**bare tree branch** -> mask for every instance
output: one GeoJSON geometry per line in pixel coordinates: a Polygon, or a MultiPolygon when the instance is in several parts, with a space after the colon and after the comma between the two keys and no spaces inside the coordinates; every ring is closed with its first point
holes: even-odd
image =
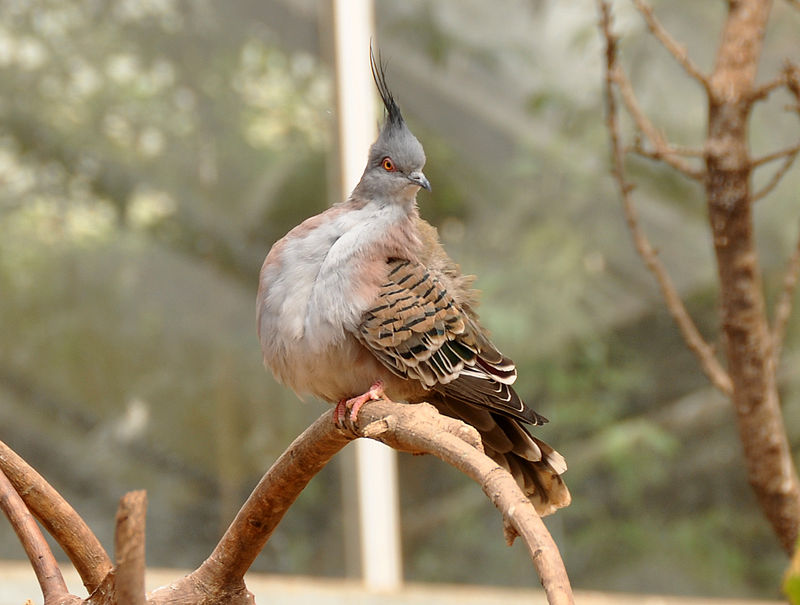
{"type": "MultiPolygon", "coordinates": [[[[106,574],[96,580],[89,599],[85,601],[68,594],[52,554],[48,556],[31,555],[32,564],[45,565],[40,580],[45,594],[58,594],[58,599],[45,599],[46,605],[88,603],[103,605],[122,603],[158,605],[254,605],[253,597],[244,584],[244,575],[288,509],[313,476],[326,465],[337,452],[355,437],[367,437],[379,440],[401,451],[432,454],[454,466],[475,480],[503,515],[506,539],[511,543],[516,536],[523,537],[551,605],[573,605],[573,598],[567,574],[555,543],[530,502],[507,471],[485,456],[478,431],[461,421],[442,415],[430,404],[399,404],[385,399],[364,404],[354,426],[345,429],[337,427],[330,412],[326,412],[295,440],[262,478],[210,556],[195,572],[144,596],[144,537],[146,498],[144,491],[128,493],[120,502],[115,537],[117,567],[103,566],[106,574]]],[[[19,491],[36,507],[43,523],[66,544],[80,565],[86,565],[86,552],[75,545],[75,539],[97,540],[77,515],[41,477],[4,444],[0,441],[0,469],[13,475],[11,480],[0,472],[0,505],[9,515],[15,528],[38,529],[21,499],[19,491]]],[[[38,537],[21,534],[21,539],[29,552],[36,548],[48,548],[39,532],[38,537]]]]}
{"type": "Polygon", "coordinates": [[[708,91],[709,86],[709,80],[693,62],[688,55],[686,49],[675,41],[669,33],[656,18],[651,7],[642,0],[632,0],[636,7],[642,15],[649,29],[654,36],[684,69],[687,73],[696,80],[708,91]]]}
{"type": "MultiPolygon", "coordinates": [[[[748,480],[776,536],[787,553],[793,552],[800,530],[800,485],[781,410],[771,332],[767,316],[755,234],[751,185],[753,171],[748,142],[748,132],[753,106],[750,100],[756,79],[772,3],[761,0],[739,0],[729,3],[714,67],[709,82],[706,170],[708,174],[705,184],[708,213],[720,284],[720,311],[727,363],[733,383],[732,405],[735,411],[748,480]]],[[[792,72],[787,71],[787,85],[791,91],[796,84],[792,72]]]]}
{"type": "Polygon", "coordinates": [[[145,605],[145,518],[147,503],[146,491],[140,490],[125,494],[119,504],[116,517],[115,538],[115,576],[116,602],[127,605],[145,605]]]}
{"type": "Polygon", "coordinates": [[[714,67],[709,75],[704,77],[656,19],[644,0],[632,0],[644,17],[652,34],[670,51],[690,76],[702,83],[708,96],[708,126],[704,148],[705,169],[703,177],[720,287],[720,311],[728,371],[723,370],[710,347],[698,333],[640,227],[630,196],[633,186],[624,179],[624,156],[620,146],[614,91],[615,84],[637,127],[647,135],[656,152],[660,152],[658,135],[639,108],[623,70],[616,64],[616,39],[611,31],[610,7],[607,0],[600,0],[601,29],[606,40],[606,91],[614,173],[620,189],[627,221],[640,255],[657,278],[664,297],[687,342],[715,386],[730,396],[735,410],[748,478],[762,509],[785,550],[792,553],[800,528],[800,480],[793,462],[780,407],[771,334],[767,318],[753,225],[753,200],[773,190],[798,153],[792,148],[758,160],[759,165],[783,157],[785,162],[762,191],[753,195],[750,182],[754,168],[748,145],[748,125],[754,103],[784,83],[797,101],[796,111],[800,114],[800,69],[788,62],[783,76],[759,88],[754,86],[771,4],[762,0],[730,0],[714,67]]]}
{"type": "Polygon", "coordinates": [[[800,113],[800,67],[791,61],[786,59],[784,66],[783,73],[786,79],[786,85],[792,95],[794,96],[797,103],[794,110],[800,113]]]}
{"type": "Polygon", "coordinates": [[[777,368],[780,357],[785,336],[787,324],[793,308],[793,301],[800,273],[800,236],[788,263],[784,274],[782,291],[776,305],[771,333],[772,337],[772,353],[774,362],[777,368]]]}
{"type": "Polygon", "coordinates": [[[794,145],[789,147],[766,155],[751,161],[751,167],[756,168],[773,161],[783,158],[794,158],[800,151],[800,142],[794,145]]]}
{"type": "Polygon", "coordinates": [[[626,148],[625,152],[632,152],[642,157],[656,161],[661,161],[678,170],[690,178],[701,181],[704,177],[704,170],[692,168],[688,163],[680,161],[677,156],[698,157],[702,157],[704,152],[699,150],[683,149],[676,148],[666,143],[663,149],[648,149],[643,146],[640,140],[637,140],[631,148],[626,148]]]}
{"type": "Polygon", "coordinates": [[[785,71],[769,82],[753,90],[750,94],[749,101],[752,102],[760,101],[765,99],[776,89],[786,86],[788,83],[787,73],[785,71]]]}
{"type": "Polygon", "coordinates": [[[570,583],[557,546],[528,498],[524,495],[511,475],[483,453],[479,436],[476,430],[460,421],[443,416],[430,404],[409,405],[379,400],[361,408],[358,421],[361,435],[379,440],[401,451],[430,453],[465,473],[480,485],[487,496],[503,515],[508,543],[519,535],[524,541],[538,573],[549,603],[553,605],[568,605],[574,603],[570,583]]]}
{"type": "MultiPolygon", "coordinates": [[[[244,587],[243,577],[275,529],[285,513],[308,483],[352,438],[335,428],[330,412],[326,412],[297,438],[278,459],[260,481],[233,521],[208,559],[194,572],[186,578],[186,582],[198,586],[207,586],[230,593],[237,603],[250,602],[251,597],[244,587]]],[[[157,591],[151,595],[154,600],[161,594],[157,591]]]]}
{"type": "Polygon", "coordinates": [[[30,512],[10,481],[4,472],[0,471],[0,506],[18,537],[30,561],[42,591],[45,605],[79,603],[80,599],[70,596],[67,587],[57,563],[44,537],[30,512]]]}
{"type": "MultiPolygon", "coordinates": [[[[637,251],[647,267],[656,278],[669,311],[676,322],[689,348],[694,352],[707,376],[718,389],[727,395],[732,394],[732,383],[730,377],[717,359],[713,349],[704,339],[697,329],[662,262],[639,225],[638,214],[631,198],[632,185],[626,181],[624,170],[624,158],[620,141],[616,101],[613,90],[613,84],[628,80],[620,76],[622,70],[616,65],[616,38],[612,30],[610,6],[605,0],[598,0],[601,14],[601,28],[606,41],[606,82],[607,126],[610,133],[613,174],[620,190],[625,216],[637,251]]],[[[621,94],[625,97],[624,89],[619,85],[621,94]]]]}
{"type": "Polygon", "coordinates": [[[705,150],[701,149],[678,146],[671,144],[667,144],[667,149],[669,154],[688,157],[705,158],[705,150]]]}
{"type": "MultiPolygon", "coordinates": [[[[697,180],[704,180],[705,171],[692,166],[678,156],[687,154],[677,153],[665,140],[662,135],[641,108],[637,100],[630,81],[624,71],[615,64],[607,73],[611,81],[616,84],[626,108],[633,119],[637,127],[646,137],[654,149],[641,154],[664,162],[688,177],[697,180]]],[[[642,149],[640,144],[636,150],[642,149]]]]}
{"type": "Polygon", "coordinates": [[[29,509],[59,544],[70,559],[80,575],[85,586],[90,594],[98,588],[112,569],[111,561],[97,538],[78,514],[53,487],[4,443],[0,440],[0,470],[6,475],[29,509]]]}
{"type": "Polygon", "coordinates": [[[752,166],[756,167],[783,157],[784,161],[780,168],[775,172],[768,183],[762,189],[752,194],[752,202],[756,202],[766,196],[777,186],[793,164],[800,152],[800,143],[791,147],[757,159],[752,162],[752,166]]]}
{"type": "Polygon", "coordinates": [[[198,595],[225,594],[227,600],[222,602],[239,604],[252,603],[252,595],[246,590],[242,577],[273,532],[282,517],[311,478],[345,445],[355,437],[362,436],[378,439],[398,450],[432,454],[455,466],[476,480],[504,515],[508,536],[519,535],[525,540],[551,604],[567,605],[573,603],[567,575],[555,544],[527,498],[523,495],[510,475],[482,453],[480,437],[474,429],[457,420],[441,415],[429,404],[409,405],[383,400],[367,403],[360,409],[356,427],[350,432],[335,427],[330,413],[326,412],[295,440],[260,481],[209,558],[193,573],[169,586],[158,589],[149,596],[150,604],[188,605],[196,602],[198,595]]]}

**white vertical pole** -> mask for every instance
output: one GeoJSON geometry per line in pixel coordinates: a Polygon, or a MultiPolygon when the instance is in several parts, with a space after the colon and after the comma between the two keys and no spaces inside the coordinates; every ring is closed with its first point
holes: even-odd
{"type": "MultiPolygon", "coordinates": [[[[347,196],[358,181],[366,163],[368,149],[375,138],[377,121],[374,86],[369,65],[369,47],[374,27],[372,0],[332,0],[333,11],[338,121],[341,169],[342,199],[347,196]]],[[[399,524],[396,453],[390,448],[370,439],[360,439],[355,442],[362,574],[365,585],[372,590],[395,590],[402,584],[402,565],[399,524]]]]}

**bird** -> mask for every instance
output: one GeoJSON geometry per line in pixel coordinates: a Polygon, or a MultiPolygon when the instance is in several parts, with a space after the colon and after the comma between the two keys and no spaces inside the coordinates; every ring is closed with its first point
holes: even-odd
{"type": "Polygon", "coordinates": [[[302,396],[311,395],[335,405],[333,418],[341,425],[348,413],[353,421],[364,402],[384,397],[408,403],[430,402],[443,414],[462,420],[479,431],[485,453],[513,476],[540,515],[550,514],[570,503],[571,495],[561,475],[568,469],[563,456],[525,428],[544,424],[548,420],[523,402],[512,386],[517,376],[516,365],[493,344],[476,311],[479,292],[473,288],[474,276],[462,275],[459,265],[448,256],[434,227],[420,217],[417,194],[421,188],[431,192],[431,184],[422,171],[427,160],[422,145],[411,132],[387,83],[385,65],[370,47],[370,62],[373,78],[384,107],[385,118],[374,143],[370,147],[364,173],[348,198],[301,222],[271,247],[260,270],[256,309],[258,335],[265,364],[277,379],[302,396]]]}

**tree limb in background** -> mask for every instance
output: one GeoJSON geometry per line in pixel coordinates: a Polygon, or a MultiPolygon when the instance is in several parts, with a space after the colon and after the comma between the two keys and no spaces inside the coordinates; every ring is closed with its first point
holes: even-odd
{"type": "Polygon", "coordinates": [[[789,317],[792,311],[793,301],[800,272],[800,236],[788,263],[784,274],[781,293],[775,307],[772,330],[771,332],[773,363],[778,366],[789,317]]]}
{"type": "MultiPolygon", "coordinates": [[[[719,277],[721,321],[728,371],[723,371],[711,349],[700,337],[640,227],[629,195],[633,187],[623,176],[624,153],[621,147],[613,86],[616,85],[636,125],[656,148],[651,157],[669,145],[650,133],[652,126],[636,103],[631,85],[616,61],[616,39],[611,30],[610,6],[606,0],[598,0],[601,14],[601,29],[606,41],[606,93],[614,175],[620,187],[626,218],[640,256],[658,279],[669,310],[676,319],[684,337],[713,383],[731,398],[736,414],[749,482],[785,551],[792,553],[800,528],[800,481],[792,459],[779,402],[776,377],[777,359],[797,280],[800,258],[791,257],[772,332],[768,322],[753,227],[752,202],[772,191],[791,166],[800,151],[800,146],[794,146],[752,161],[747,136],[752,106],[783,85],[798,99],[796,110],[800,113],[800,79],[797,68],[788,62],[781,76],[758,88],[754,84],[771,3],[763,0],[741,0],[729,3],[713,72],[706,78],[657,20],[644,0],[632,0],[653,34],[676,59],[688,75],[702,84],[708,96],[708,129],[704,146],[705,169],[703,176],[710,224],[719,277]],[[751,190],[752,172],[757,166],[783,158],[784,162],[766,186],[754,194],[751,190]]],[[[664,161],[685,174],[684,168],[659,156],[664,161]]]]}
{"type": "Polygon", "coordinates": [[[642,15],[650,31],[653,35],[675,59],[684,69],[687,73],[700,83],[708,91],[709,82],[707,78],[693,62],[690,58],[685,48],[679,44],[672,37],[669,33],[654,16],[652,8],[642,0],[632,0],[636,7],[642,15]]]}
{"type": "Polygon", "coordinates": [[[99,541],[83,520],[53,487],[4,443],[0,440],[0,470],[6,475],[29,509],[58,543],[72,562],[81,577],[85,587],[90,594],[100,586],[112,568],[112,563],[99,541]]]}
{"type": "Polygon", "coordinates": [[[768,183],[760,190],[752,194],[751,201],[754,202],[768,195],[780,182],[784,176],[792,166],[800,150],[800,143],[789,148],[768,155],[757,159],[752,162],[753,168],[758,167],[766,163],[777,159],[784,158],[784,161],[780,168],[775,172],[768,183]]]}
{"type": "Polygon", "coordinates": [[[800,151],[800,143],[799,143],[789,147],[752,160],[750,164],[753,169],[782,158],[793,160],[800,151]]]}
{"type": "Polygon", "coordinates": [[[642,110],[633,91],[630,81],[624,71],[618,67],[614,57],[614,64],[607,67],[607,79],[616,84],[626,108],[633,119],[639,131],[644,134],[652,146],[653,150],[645,151],[640,143],[635,148],[637,152],[646,157],[663,161],[689,178],[702,181],[705,177],[704,170],[695,168],[679,156],[691,155],[697,157],[702,157],[704,152],[696,151],[688,153],[684,150],[679,151],[666,142],[660,132],[642,110]]]}
{"type": "Polygon", "coordinates": [[[703,157],[703,152],[699,150],[683,149],[679,149],[665,143],[663,146],[648,149],[643,146],[641,138],[637,138],[632,147],[624,149],[625,153],[632,152],[643,157],[656,161],[661,161],[678,170],[688,177],[695,180],[702,181],[704,177],[704,171],[701,169],[695,169],[688,163],[684,162],[677,156],[698,157],[703,157]]]}
{"type": "Polygon", "coordinates": [[[44,537],[29,510],[5,474],[0,469],[0,507],[6,516],[19,539],[33,568],[42,592],[45,605],[80,603],[80,598],[70,596],[67,587],[57,563],[44,537]]]}
{"type": "MultiPolygon", "coordinates": [[[[659,284],[668,309],[678,326],[689,348],[694,352],[706,375],[719,390],[729,396],[732,391],[731,378],[716,358],[713,348],[705,341],[688,312],[663,264],[641,228],[638,219],[638,214],[631,198],[633,186],[625,179],[623,150],[620,140],[616,101],[613,89],[615,84],[628,81],[619,75],[623,72],[616,64],[616,38],[611,29],[611,17],[610,8],[607,2],[599,0],[601,15],[601,26],[606,42],[606,81],[607,125],[610,136],[613,173],[619,187],[626,219],[638,253],[659,284]]],[[[650,123],[639,110],[641,125],[650,123]]],[[[640,120],[634,116],[635,121],[640,125],[640,120]]]]}
{"type": "MultiPolygon", "coordinates": [[[[764,156],[752,161],[752,167],[758,167],[773,160],[784,158],[783,164],[773,175],[769,182],[759,191],[753,194],[752,201],[757,201],[770,193],[779,183],[792,166],[800,151],[800,142],[785,149],[764,156]]],[[[792,62],[787,60],[782,73],[771,83],[762,87],[759,91],[772,87],[785,86],[795,98],[795,106],[786,109],[794,111],[800,116],[800,69],[792,62]]]]}
{"type": "Polygon", "coordinates": [[[767,83],[756,88],[750,93],[749,98],[751,103],[764,100],[773,92],[788,85],[787,73],[784,69],[784,72],[777,76],[767,83]]]}
{"type": "Polygon", "coordinates": [[[800,482],[793,462],[781,411],[772,346],[753,225],[752,170],[748,144],[748,128],[753,105],[749,100],[753,90],[771,4],[760,0],[742,0],[729,3],[716,60],[710,80],[706,165],[707,169],[706,192],[708,211],[720,282],[720,309],[729,370],[734,382],[733,402],[743,449],[748,480],[783,547],[789,553],[793,552],[800,528],[800,482]]]}

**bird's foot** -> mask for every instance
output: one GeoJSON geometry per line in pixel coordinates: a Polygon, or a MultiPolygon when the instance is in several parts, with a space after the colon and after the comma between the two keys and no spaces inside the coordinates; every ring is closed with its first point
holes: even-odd
{"type": "Polygon", "coordinates": [[[350,424],[354,424],[360,409],[367,401],[374,400],[380,400],[384,398],[383,382],[379,380],[372,384],[369,390],[363,394],[353,398],[340,400],[334,409],[334,419],[337,426],[343,427],[349,409],[349,420],[350,424]]]}

